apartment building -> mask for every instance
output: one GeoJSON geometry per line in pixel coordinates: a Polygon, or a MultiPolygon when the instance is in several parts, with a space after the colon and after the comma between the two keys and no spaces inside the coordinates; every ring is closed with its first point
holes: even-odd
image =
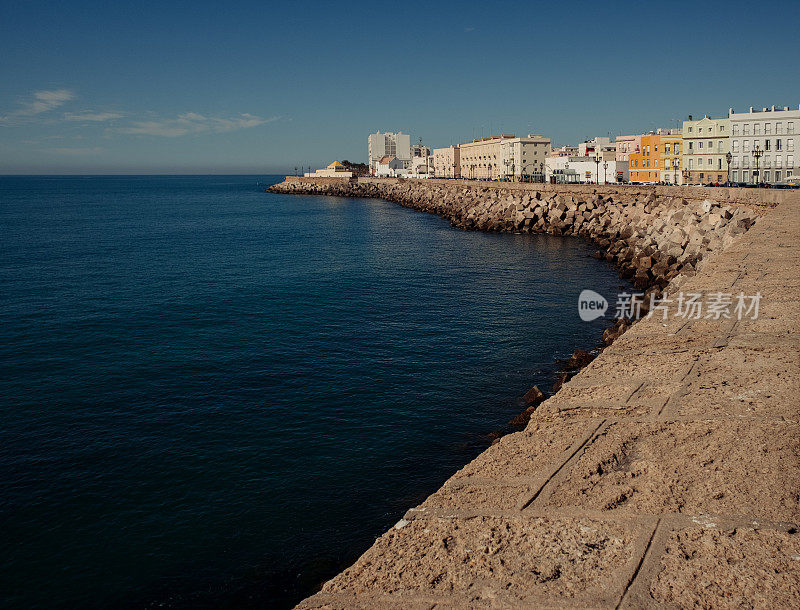
{"type": "Polygon", "coordinates": [[[513,135],[505,134],[478,139],[460,145],[460,163],[462,176],[466,178],[495,180],[499,179],[518,180],[526,179],[543,180],[546,159],[551,149],[551,139],[538,134],[530,134],[526,137],[517,137],[513,135]]]}
{"type": "Polygon", "coordinates": [[[456,145],[443,148],[438,148],[433,150],[434,175],[438,178],[461,178],[460,151],[460,147],[456,145]]]}
{"type": "Polygon", "coordinates": [[[662,129],[657,132],[660,137],[659,149],[660,155],[660,182],[667,184],[678,185],[683,184],[681,170],[682,133],[680,129],[662,129]]]}
{"type": "Polygon", "coordinates": [[[795,150],[795,143],[800,132],[800,106],[794,108],[773,106],[759,110],[752,107],[746,112],[737,113],[730,109],[729,114],[731,134],[731,181],[735,183],[751,183],[760,182],[772,184],[784,180],[787,176],[800,174],[800,157],[795,150]]]}
{"type": "Polygon", "coordinates": [[[661,141],[661,135],[657,134],[647,134],[641,136],[638,150],[629,153],[629,181],[632,183],[655,183],[660,181],[661,177],[661,168],[660,164],[661,156],[659,149],[661,141]]]}
{"type": "Polygon", "coordinates": [[[629,162],[629,156],[631,153],[638,152],[640,148],[642,135],[632,135],[618,136],[615,141],[616,147],[615,155],[617,161],[624,161],[629,162]]]}
{"type": "Polygon", "coordinates": [[[383,157],[395,157],[402,165],[406,169],[410,168],[411,162],[411,154],[410,135],[399,132],[386,132],[382,133],[379,131],[368,136],[368,161],[370,172],[374,175],[376,174],[378,163],[383,157]]]}
{"type": "Polygon", "coordinates": [[[704,184],[725,183],[727,176],[727,163],[726,156],[730,148],[730,121],[728,117],[722,118],[712,118],[706,115],[701,119],[695,121],[690,114],[687,121],[683,121],[682,136],[682,175],[684,183],[695,184],[704,184]]]}

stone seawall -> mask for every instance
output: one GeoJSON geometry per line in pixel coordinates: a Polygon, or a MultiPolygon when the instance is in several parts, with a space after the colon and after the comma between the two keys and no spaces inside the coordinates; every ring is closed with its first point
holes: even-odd
{"type": "Polygon", "coordinates": [[[670,297],[678,290],[700,294],[761,294],[760,311],[756,317],[654,316],[640,320],[558,391],[534,409],[525,430],[505,436],[454,475],[420,505],[411,509],[349,568],[325,584],[320,592],[299,604],[303,608],[796,608],[800,606],[800,328],[797,312],[800,308],[800,193],[736,193],[738,189],[578,188],[382,181],[322,185],[290,180],[272,190],[384,198],[447,217],[457,226],[472,229],[563,233],[588,238],[625,273],[670,297]]]}

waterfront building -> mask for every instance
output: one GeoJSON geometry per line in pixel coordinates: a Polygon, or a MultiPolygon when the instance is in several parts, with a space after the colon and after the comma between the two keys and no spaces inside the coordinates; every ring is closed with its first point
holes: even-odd
{"type": "Polygon", "coordinates": [[[746,112],[737,113],[730,109],[729,114],[731,134],[731,176],[730,180],[735,183],[753,183],[757,181],[771,184],[785,180],[787,176],[800,174],[800,157],[795,150],[795,143],[800,132],[800,106],[794,108],[773,106],[759,110],[752,107],[746,112]],[[755,175],[756,165],[753,153],[757,146],[760,153],[758,167],[759,175],[755,175]]]}
{"type": "Polygon", "coordinates": [[[461,178],[460,151],[460,147],[456,145],[443,148],[438,148],[433,150],[433,155],[434,175],[438,178],[461,178]]]}
{"type": "Polygon", "coordinates": [[[660,179],[660,153],[659,149],[661,136],[656,134],[641,135],[639,149],[629,153],[629,182],[634,183],[657,183],[660,179]]]}
{"type": "Polygon", "coordinates": [[[399,132],[383,132],[377,132],[368,136],[368,162],[371,174],[376,175],[378,161],[388,156],[397,158],[403,167],[407,169],[411,164],[411,154],[410,135],[399,132]]]}
{"type": "Polygon", "coordinates": [[[393,177],[404,176],[408,171],[401,160],[394,156],[386,155],[380,159],[379,158],[375,164],[374,175],[378,177],[393,177]]]}
{"type": "Polygon", "coordinates": [[[431,149],[420,144],[412,146],[411,151],[411,161],[408,167],[410,176],[413,177],[426,177],[433,176],[434,172],[434,163],[431,149]]]}
{"type": "Polygon", "coordinates": [[[656,132],[660,135],[660,182],[667,184],[679,185],[683,183],[682,179],[681,166],[682,132],[680,129],[661,129],[656,132]]]}
{"type": "Polygon", "coordinates": [[[603,160],[601,155],[599,162],[594,157],[585,155],[568,157],[558,156],[551,156],[546,159],[545,174],[546,182],[553,183],[589,183],[610,184],[628,181],[629,177],[628,161],[619,161],[615,159],[603,160]]]}
{"type": "Polygon", "coordinates": [[[565,145],[557,148],[553,148],[548,156],[553,157],[562,157],[579,156],[579,151],[577,146],[571,146],[565,145]]]}
{"type": "Polygon", "coordinates": [[[462,177],[476,179],[543,180],[546,159],[551,149],[551,139],[537,134],[530,134],[526,137],[516,137],[515,135],[503,134],[503,135],[477,139],[460,145],[460,161],[462,177]]]}
{"type": "Polygon", "coordinates": [[[611,142],[610,137],[597,137],[578,144],[578,152],[577,156],[587,156],[594,157],[599,155],[604,160],[615,160],[616,156],[616,144],[611,142]]]}
{"type": "Polygon", "coordinates": [[[640,149],[642,134],[632,135],[618,136],[615,141],[616,147],[616,160],[629,162],[629,155],[634,152],[638,152],[640,149]]]}
{"type": "Polygon", "coordinates": [[[334,161],[325,168],[316,170],[313,172],[308,172],[304,173],[304,177],[324,177],[345,178],[349,179],[353,176],[352,172],[347,170],[343,164],[338,161],[334,161]]]}
{"type": "Polygon", "coordinates": [[[701,119],[694,121],[691,115],[683,123],[682,135],[683,147],[682,151],[683,181],[689,184],[704,184],[725,183],[727,176],[727,163],[726,156],[730,148],[730,121],[728,117],[722,118],[712,118],[706,115],[701,119]]]}

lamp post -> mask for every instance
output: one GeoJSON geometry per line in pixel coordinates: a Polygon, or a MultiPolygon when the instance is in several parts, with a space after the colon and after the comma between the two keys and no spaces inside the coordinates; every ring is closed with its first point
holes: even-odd
{"type": "Polygon", "coordinates": [[[541,177],[542,182],[543,184],[545,180],[544,171],[544,162],[540,162],[539,165],[539,173],[541,177]]]}
{"type": "Polygon", "coordinates": [[[604,170],[604,184],[607,184],[607,174],[608,162],[606,161],[605,160],[603,164],[604,170]]]}
{"type": "Polygon", "coordinates": [[[759,158],[763,155],[764,151],[757,145],[753,149],[752,154],[755,160],[756,168],[753,173],[754,175],[754,181],[758,189],[759,183],[759,158]]]}
{"type": "Polygon", "coordinates": [[[730,151],[726,153],[725,157],[727,164],[727,175],[726,186],[730,186],[730,168],[732,159],[732,155],[730,151]]]}
{"type": "Polygon", "coordinates": [[[600,155],[596,154],[594,159],[596,163],[595,184],[599,184],[599,164],[601,159],[600,155]]]}

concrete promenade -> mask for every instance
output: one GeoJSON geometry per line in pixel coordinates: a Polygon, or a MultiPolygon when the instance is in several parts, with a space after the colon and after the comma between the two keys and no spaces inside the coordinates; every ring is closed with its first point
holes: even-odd
{"type": "Polygon", "coordinates": [[[536,411],[525,431],[506,436],[457,473],[421,505],[412,509],[352,566],[326,584],[321,592],[299,604],[301,608],[518,608],[522,607],[617,608],[800,608],[800,256],[800,193],[787,197],[724,250],[707,256],[698,274],[667,287],[668,298],[680,293],[762,294],[758,319],[661,319],[660,313],[637,323],[536,411]]]}

